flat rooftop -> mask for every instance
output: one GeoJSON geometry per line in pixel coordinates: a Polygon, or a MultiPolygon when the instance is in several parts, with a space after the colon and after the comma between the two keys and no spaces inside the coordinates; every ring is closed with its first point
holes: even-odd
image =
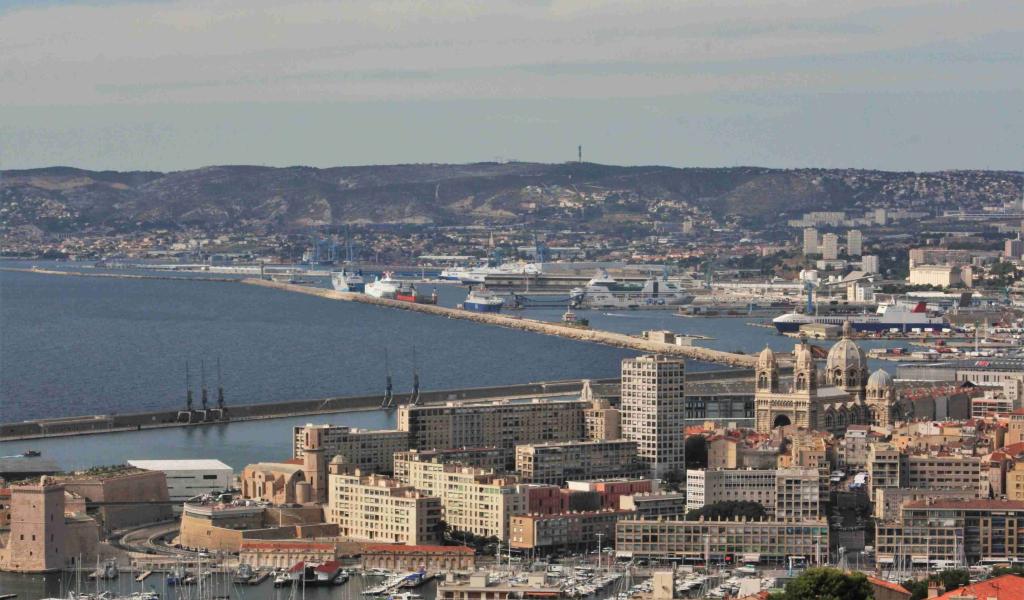
{"type": "Polygon", "coordinates": [[[232,471],[232,468],[221,461],[216,459],[157,459],[149,460],[129,459],[127,464],[140,469],[155,471],[182,471],[205,470],[223,470],[232,471]]]}

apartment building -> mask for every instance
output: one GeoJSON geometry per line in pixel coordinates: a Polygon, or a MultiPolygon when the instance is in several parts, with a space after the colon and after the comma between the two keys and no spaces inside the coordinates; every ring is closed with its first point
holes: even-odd
{"type": "Polygon", "coordinates": [[[803,255],[817,254],[819,251],[819,243],[818,230],[811,227],[803,229],[802,250],[803,255]]]}
{"type": "Polygon", "coordinates": [[[600,508],[605,509],[611,509],[620,508],[620,498],[624,496],[645,493],[657,493],[660,489],[658,480],[645,478],[637,479],[622,478],[624,479],[611,479],[584,481],[568,481],[565,486],[570,493],[585,492],[592,492],[598,495],[600,508]]]}
{"type": "Polygon", "coordinates": [[[384,476],[375,474],[365,474],[357,468],[351,470],[344,465],[333,463],[328,478],[328,504],[325,510],[326,522],[338,525],[340,535],[345,538],[381,543],[402,544],[411,546],[438,544],[441,540],[440,523],[442,519],[442,503],[440,498],[419,491],[414,487],[384,476]]]}
{"type": "Polygon", "coordinates": [[[637,456],[647,465],[651,477],[664,478],[666,474],[674,472],[682,473],[685,468],[684,448],[685,408],[684,386],[685,382],[685,364],[682,359],[653,355],[644,356],[622,360],[621,377],[621,399],[620,406],[623,438],[637,443],[637,456]]]}
{"type": "Polygon", "coordinates": [[[621,496],[619,500],[619,509],[635,512],[637,518],[642,519],[677,518],[684,517],[687,509],[685,493],[665,491],[662,492],[643,493],[621,496]]]}
{"type": "Polygon", "coordinates": [[[782,565],[791,557],[800,557],[809,564],[824,564],[828,562],[829,528],[825,519],[753,521],[700,521],[670,520],[658,521],[623,519],[617,523],[615,542],[615,554],[621,558],[657,560],[680,560],[687,562],[722,561],[735,563],[743,561],[782,565]]]}
{"type": "Polygon", "coordinates": [[[493,536],[503,540],[507,539],[510,516],[527,513],[528,501],[523,486],[519,485],[515,476],[500,476],[489,470],[452,463],[443,463],[396,459],[396,466],[409,477],[405,482],[423,493],[438,497],[443,507],[443,518],[454,530],[468,532],[485,537],[493,536]]]}
{"type": "Polygon", "coordinates": [[[365,472],[389,474],[393,472],[393,456],[395,452],[404,451],[410,449],[410,436],[406,431],[396,430],[368,430],[336,425],[320,425],[309,424],[294,427],[293,446],[293,457],[297,459],[304,458],[304,446],[307,442],[307,433],[318,429],[320,444],[326,461],[329,462],[335,456],[342,456],[345,462],[356,466],[365,472]]]}
{"type": "Polygon", "coordinates": [[[775,487],[776,493],[774,514],[776,519],[783,520],[801,520],[817,518],[820,514],[820,499],[819,476],[817,469],[797,467],[786,469],[780,469],[776,471],[775,487]]]}
{"type": "Polygon", "coordinates": [[[524,482],[560,485],[571,479],[597,479],[640,476],[647,473],[647,467],[637,459],[637,442],[622,439],[557,442],[517,445],[515,451],[515,469],[524,482]]]}
{"type": "Polygon", "coordinates": [[[495,447],[491,446],[478,448],[459,448],[440,450],[408,450],[395,453],[394,458],[395,467],[394,478],[404,481],[408,481],[408,474],[404,470],[406,462],[412,460],[424,462],[454,463],[486,469],[497,473],[513,471],[515,467],[515,456],[513,448],[495,447]]]}
{"type": "Polygon", "coordinates": [[[475,572],[466,580],[448,580],[438,583],[436,600],[516,600],[529,599],[562,600],[570,597],[560,582],[548,582],[545,573],[528,573],[524,581],[514,581],[507,579],[492,579],[487,572],[475,572]]]}
{"type": "Polygon", "coordinates": [[[776,469],[717,469],[697,470],[691,469],[686,471],[686,510],[694,510],[710,504],[725,501],[746,501],[755,502],[765,507],[767,511],[774,511],[776,494],[776,469]]]}
{"type": "Polygon", "coordinates": [[[847,232],[847,254],[850,256],[862,256],[863,236],[861,231],[856,229],[852,229],[847,232]]]}
{"type": "Polygon", "coordinates": [[[612,407],[607,399],[600,398],[592,400],[591,405],[584,410],[584,417],[585,435],[587,439],[596,440],[616,440],[621,438],[621,418],[620,411],[616,408],[612,407]]]}
{"type": "Polygon", "coordinates": [[[596,548],[598,543],[611,546],[615,538],[616,526],[618,520],[635,517],[635,513],[627,510],[603,510],[599,511],[578,512],[544,515],[518,515],[511,518],[511,534],[509,540],[512,548],[516,549],[542,552],[557,549],[567,549],[586,550],[596,548]]]}
{"type": "Polygon", "coordinates": [[[535,399],[531,401],[474,402],[419,406],[404,405],[398,408],[398,429],[410,435],[408,448],[420,449],[495,446],[511,448],[518,444],[579,440],[585,437],[583,412],[591,403],[583,400],[557,400],[535,399]]]}
{"type": "Polygon", "coordinates": [[[982,464],[982,457],[944,454],[909,454],[900,452],[891,444],[873,443],[869,449],[867,469],[869,477],[868,488],[870,496],[874,498],[880,488],[901,488],[944,490],[966,490],[979,497],[987,497],[989,493],[989,482],[987,473],[982,464]]]}
{"type": "Polygon", "coordinates": [[[823,260],[834,260],[838,258],[839,252],[839,237],[834,233],[827,233],[822,236],[822,240],[820,248],[820,252],[823,260]]]}
{"type": "Polygon", "coordinates": [[[716,469],[687,471],[686,510],[693,510],[709,504],[726,501],[744,501],[755,502],[764,506],[767,512],[781,519],[800,519],[817,517],[820,510],[820,498],[819,475],[817,469],[801,467],[779,469],[748,469],[732,470],[716,469]]]}
{"type": "Polygon", "coordinates": [[[869,498],[875,498],[876,490],[883,488],[901,488],[901,464],[902,456],[899,450],[890,444],[884,443],[870,443],[868,451],[867,463],[868,481],[868,492],[869,498]]]}
{"type": "Polygon", "coordinates": [[[976,497],[973,491],[961,490],[937,490],[914,488],[878,488],[872,498],[874,508],[873,515],[879,521],[900,521],[902,517],[902,510],[905,503],[925,500],[970,500],[976,497]]]}
{"type": "Polygon", "coordinates": [[[959,500],[940,499],[909,502],[904,505],[900,522],[880,522],[876,524],[876,560],[884,569],[889,565],[924,567],[936,569],[966,564],[1011,562],[1018,561],[1024,554],[1024,514],[1024,502],[1018,501],[981,499],[959,500]]]}

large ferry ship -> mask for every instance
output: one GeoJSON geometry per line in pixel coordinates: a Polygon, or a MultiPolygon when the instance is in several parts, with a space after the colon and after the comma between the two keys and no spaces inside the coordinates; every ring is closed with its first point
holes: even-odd
{"type": "Polygon", "coordinates": [[[486,278],[490,275],[540,275],[543,271],[542,264],[536,263],[510,262],[495,266],[481,266],[463,269],[452,269],[443,271],[441,277],[446,278],[457,277],[461,283],[469,285],[486,283],[486,278]]]}
{"type": "Polygon", "coordinates": [[[334,290],[346,292],[355,292],[360,293],[364,292],[366,283],[361,271],[351,272],[344,270],[338,271],[331,272],[331,282],[334,290]]]}
{"type": "Polygon", "coordinates": [[[493,291],[473,289],[469,293],[463,303],[462,307],[466,310],[481,312],[499,312],[504,304],[504,298],[493,291]]]}
{"type": "Polygon", "coordinates": [[[695,297],[676,282],[665,279],[651,278],[641,283],[620,282],[609,276],[607,272],[601,271],[587,283],[585,287],[572,289],[569,294],[573,304],[578,308],[607,309],[621,309],[652,308],[683,305],[691,303],[695,297]]]}
{"type": "Polygon", "coordinates": [[[821,324],[842,326],[848,320],[855,331],[880,332],[895,330],[903,332],[924,328],[940,329],[950,325],[945,317],[928,313],[926,303],[920,302],[912,307],[899,303],[879,305],[875,313],[868,313],[844,315],[812,315],[800,313],[787,313],[773,319],[772,323],[780,333],[791,333],[799,331],[800,326],[807,324],[821,324]]]}
{"type": "Polygon", "coordinates": [[[392,272],[384,272],[383,277],[379,277],[374,281],[365,285],[364,291],[368,295],[379,298],[383,298],[394,299],[400,283],[392,278],[392,272]]]}

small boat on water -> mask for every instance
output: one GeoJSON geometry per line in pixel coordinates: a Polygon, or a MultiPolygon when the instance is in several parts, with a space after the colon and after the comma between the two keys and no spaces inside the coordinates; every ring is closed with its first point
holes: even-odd
{"type": "Polygon", "coordinates": [[[247,583],[254,577],[255,573],[250,565],[243,563],[238,566],[233,578],[234,582],[242,584],[247,583]]]}
{"type": "Polygon", "coordinates": [[[578,317],[571,307],[562,315],[562,324],[573,327],[584,328],[589,328],[589,320],[584,318],[578,317]]]}

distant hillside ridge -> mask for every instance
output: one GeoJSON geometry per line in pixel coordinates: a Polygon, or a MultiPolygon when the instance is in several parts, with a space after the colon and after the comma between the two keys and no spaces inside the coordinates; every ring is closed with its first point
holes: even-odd
{"type": "Polygon", "coordinates": [[[446,225],[536,223],[584,226],[596,231],[625,225],[703,217],[757,226],[812,210],[843,210],[861,213],[871,207],[972,209],[997,203],[1019,201],[1024,190],[1024,175],[1018,171],[945,171],[921,173],[845,169],[681,168],[658,166],[617,166],[588,163],[512,163],[418,164],[317,168],[308,167],[216,166],[167,173],[99,171],[60,167],[0,171],[0,228],[31,226],[47,232],[108,231],[188,227],[283,232],[350,224],[429,224],[446,225]]]}

